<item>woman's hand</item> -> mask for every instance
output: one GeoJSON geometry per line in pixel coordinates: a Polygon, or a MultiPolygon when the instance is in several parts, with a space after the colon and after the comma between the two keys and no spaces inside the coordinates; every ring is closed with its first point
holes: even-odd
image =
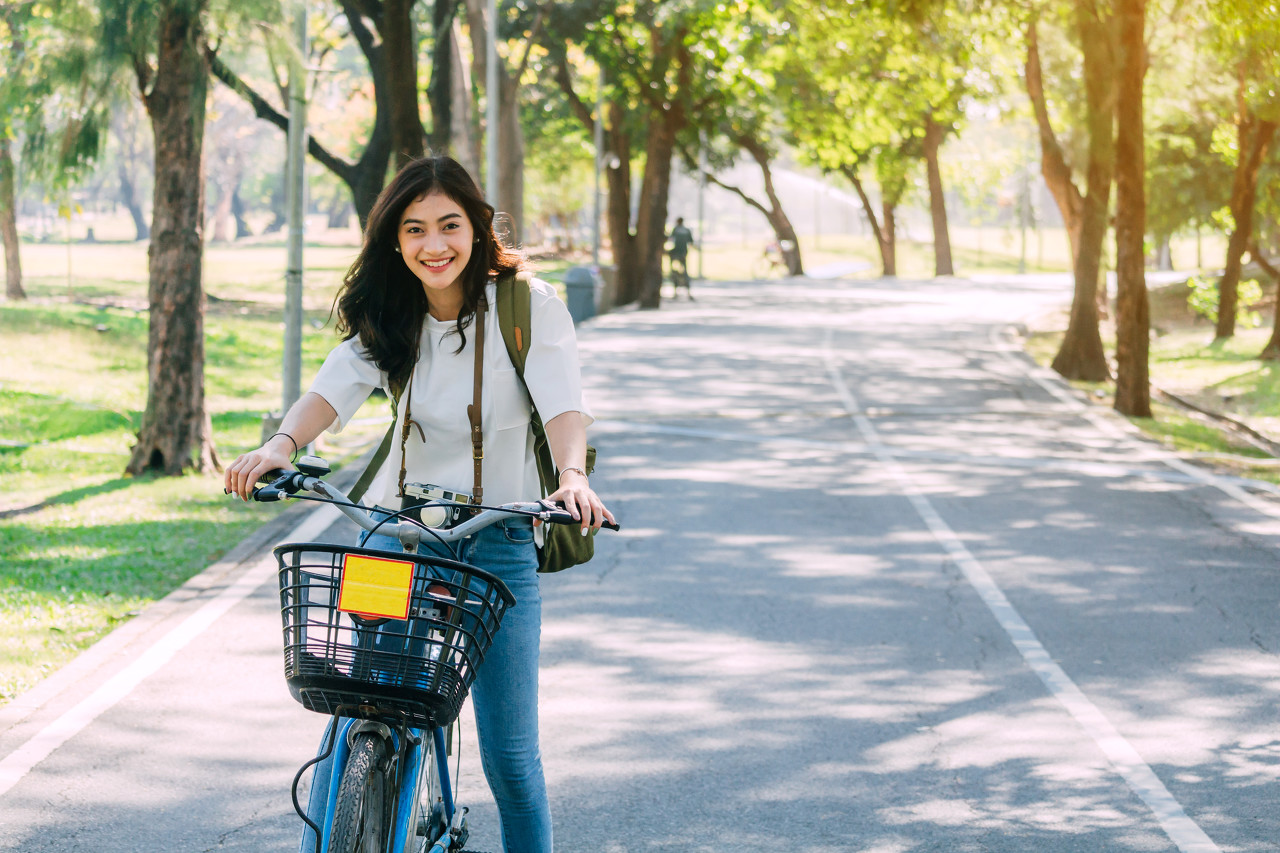
{"type": "Polygon", "coordinates": [[[293,469],[291,459],[304,447],[316,439],[337,417],[336,411],[323,397],[313,392],[307,392],[290,409],[281,422],[278,432],[270,438],[258,449],[240,456],[226,469],[224,489],[229,494],[235,494],[247,501],[259,478],[269,471],[277,469],[293,469]]]}
{"type": "Polygon", "coordinates": [[[279,433],[270,438],[262,447],[239,456],[226,470],[224,480],[224,489],[229,494],[234,494],[247,501],[253,488],[264,474],[271,470],[292,468],[291,456],[296,452],[291,437],[283,433],[279,433]]]}
{"type": "Polygon", "coordinates": [[[578,470],[568,469],[561,472],[559,488],[555,492],[548,496],[547,500],[564,502],[565,507],[582,525],[582,534],[586,536],[590,529],[598,530],[605,520],[616,524],[614,516],[590,487],[587,477],[578,470]]]}

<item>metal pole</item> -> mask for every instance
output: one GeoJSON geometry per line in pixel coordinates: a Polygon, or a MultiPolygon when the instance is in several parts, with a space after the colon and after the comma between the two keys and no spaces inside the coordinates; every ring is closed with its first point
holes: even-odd
{"type": "Polygon", "coordinates": [[[704,269],[703,265],[704,253],[705,226],[704,221],[704,198],[707,180],[706,175],[707,168],[706,143],[705,133],[700,133],[699,162],[698,224],[697,242],[698,250],[698,270],[697,277],[699,281],[704,280],[704,269]]]}
{"type": "Polygon", "coordinates": [[[497,7],[496,0],[487,0],[486,13],[486,128],[485,136],[486,162],[485,190],[488,202],[496,207],[498,196],[498,135],[500,94],[499,89],[496,41],[497,37],[497,7]]]}
{"type": "Polygon", "coordinates": [[[300,1],[296,7],[296,34],[299,53],[295,61],[290,63],[288,87],[290,104],[287,137],[288,155],[286,169],[286,183],[288,227],[286,286],[282,415],[301,397],[301,350],[303,271],[303,243],[305,228],[305,159],[307,143],[306,116],[306,57],[308,53],[306,3],[300,1]]]}
{"type": "Polygon", "coordinates": [[[601,231],[600,223],[601,217],[601,171],[604,160],[604,98],[605,76],[603,65],[599,70],[595,128],[594,133],[595,159],[592,227],[593,239],[593,265],[598,274],[600,267],[601,231]]]}

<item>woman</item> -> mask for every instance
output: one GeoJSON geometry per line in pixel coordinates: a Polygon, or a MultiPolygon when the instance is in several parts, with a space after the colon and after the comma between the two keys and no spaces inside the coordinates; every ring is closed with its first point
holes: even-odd
{"type": "MultiPolygon", "coordinates": [[[[287,413],[278,432],[260,448],[239,457],[226,471],[226,488],[245,500],[262,473],[290,466],[290,456],[329,428],[339,431],[376,387],[384,387],[398,400],[398,423],[410,418],[410,439],[388,457],[402,477],[384,477],[378,506],[400,509],[404,482],[427,484],[468,495],[474,491],[475,474],[467,408],[473,401],[477,315],[485,322],[482,370],[483,502],[490,505],[541,498],[530,427],[530,398],[542,418],[560,476],[559,487],[549,498],[562,501],[587,532],[614,518],[589,485],[585,471],[587,411],[581,393],[576,341],[569,312],[546,283],[531,281],[531,338],[522,384],[506,351],[493,305],[496,276],[518,270],[521,258],[503,249],[492,230],[494,212],[462,165],[444,156],[407,163],[378,197],[367,223],[363,248],[347,275],[337,300],[338,329],[346,338],[327,358],[310,390],[287,413]]],[[[519,602],[507,615],[471,690],[483,766],[501,815],[504,849],[510,853],[552,851],[552,830],[538,744],[537,689],[540,613],[535,532],[529,519],[513,517],[464,541],[459,558],[502,577],[519,602]]],[[[367,545],[400,549],[398,541],[375,535],[367,545]]],[[[325,787],[329,770],[320,766],[312,790],[325,787]]],[[[437,544],[423,544],[423,551],[448,556],[437,544]]]]}

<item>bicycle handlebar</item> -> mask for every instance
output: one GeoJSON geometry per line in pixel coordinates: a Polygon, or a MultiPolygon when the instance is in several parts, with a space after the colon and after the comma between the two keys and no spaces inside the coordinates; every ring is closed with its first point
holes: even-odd
{"type": "MultiPolygon", "coordinates": [[[[276,469],[266,472],[259,480],[268,484],[254,488],[251,494],[255,501],[272,502],[294,497],[301,490],[321,496],[318,500],[334,505],[346,516],[366,530],[375,530],[399,538],[406,529],[429,530],[435,538],[445,542],[459,541],[481,529],[512,515],[520,515],[555,524],[580,524],[561,502],[552,503],[545,501],[506,504],[496,507],[482,507],[479,513],[451,528],[436,528],[402,517],[398,520],[377,520],[372,509],[353,501],[341,490],[317,476],[298,470],[276,469]]],[[[422,506],[470,506],[449,501],[429,501],[422,506]]],[[[605,520],[602,526],[612,530],[620,530],[619,525],[605,520]]]]}

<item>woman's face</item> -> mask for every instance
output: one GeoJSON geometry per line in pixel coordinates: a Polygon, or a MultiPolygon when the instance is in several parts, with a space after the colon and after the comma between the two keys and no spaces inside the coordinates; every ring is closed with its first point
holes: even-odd
{"type": "Polygon", "coordinates": [[[475,237],[474,229],[462,207],[442,192],[431,192],[408,205],[401,216],[398,233],[400,251],[406,265],[422,283],[430,301],[433,295],[462,298],[461,276],[470,261],[475,237]]]}

